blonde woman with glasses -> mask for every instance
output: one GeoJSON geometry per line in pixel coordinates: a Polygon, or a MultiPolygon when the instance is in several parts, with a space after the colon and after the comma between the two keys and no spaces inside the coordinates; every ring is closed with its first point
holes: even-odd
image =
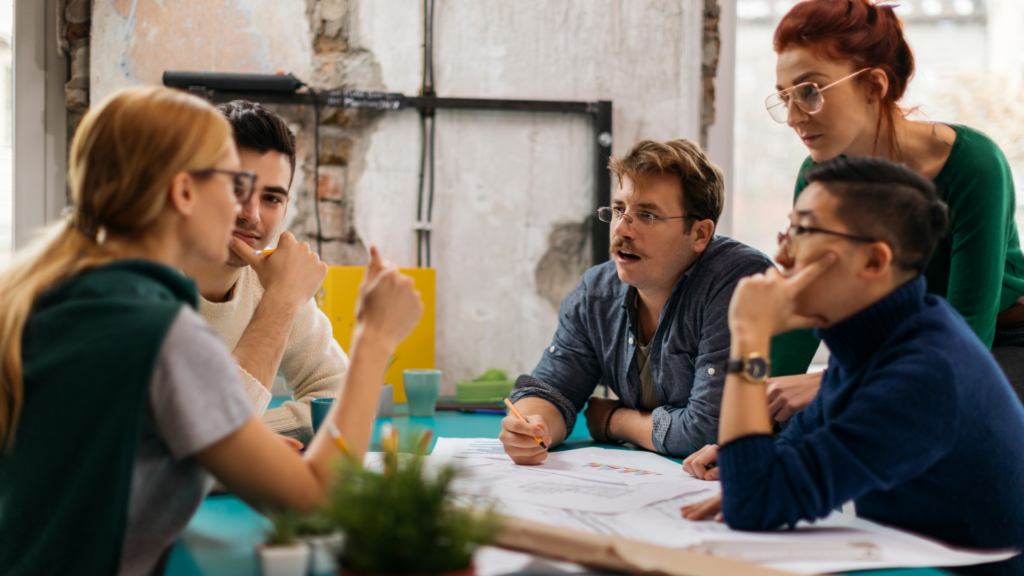
{"type": "MultiPolygon", "coordinates": [[[[303,457],[278,440],[252,413],[226,347],[196,312],[197,286],[178,270],[226,261],[238,207],[253,192],[254,176],[241,172],[229,124],[213,107],[199,98],[165,88],[147,87],[120,91],[92,109],[82,121],[71,147],[69,177],[73,212],[18,255],[0,279],[0,560],[4,574],[148,574],[161,571],[167,551],[194,513],[216,477],[237,495],[253,504],[310,510],[320,502],[332,479],[332,464],[340,455],[324,431],[313,439],[303,457]]],[[[368,446],[381,376],[396,345],[408,335],[422,314],[422,303],[410,280],[374,251],[360,297],[347,383],[328,417],[360,457],[368,446]]]]}
{"type": "MultiPolygon", "coordinates": [[[[891,5],[879,5],[867,0],[810,0],[797,4],[782,20],[775,31],[774,48],[777,54],[777,91],[766,99],[767,111],[775,121],[790,126],[811,154],[802,165],[795,190],[798,197],[805,187],[804,172],[814,165],[839,156],[880,158],[903,164],[934,183],[940,198],[950,206],[950,222],[947,236],[939,244],[925,271],[929,291],[944,297],[962,315],[985,346],[989,347],[1019,396],[1024,397],[1024,263],[1015,219],[1016,203],[1012,174],[1004,154],[988,136],[967,126],[908,120],[899,103],[914,72],[914,57],[891,5]]],[[[771,415],[782,422],[809,403],[817,392],[821,374],[775,378],[769,388],[771,415]]],[[[817,346],[812,339],[808,352],[817,346]]]]}

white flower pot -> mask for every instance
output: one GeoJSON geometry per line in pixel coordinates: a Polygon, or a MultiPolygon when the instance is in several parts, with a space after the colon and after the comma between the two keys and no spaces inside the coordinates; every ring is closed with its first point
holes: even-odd
{"type": "Polygon", "coordinates": [[[334,575],[339,570],[337,561],[343,542],[343,535],[340,531],[330,534],[301,536],[300,539],[308,545],[310,552],[309,573],[315,576],[334,575]]]}
{"type": "Polygon", "coordinates": [[[261,569],[262,576],[306,576],[309,563],[309,548],[303,541],[292,545],[280,546],[261,545],[257,547],[261,569]]]}

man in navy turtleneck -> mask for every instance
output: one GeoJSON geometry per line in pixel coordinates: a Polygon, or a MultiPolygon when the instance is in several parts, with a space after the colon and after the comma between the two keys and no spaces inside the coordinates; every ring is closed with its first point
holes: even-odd
{"type": "MultiPolygon", "coordinates": [[[[722,496],[682,509],[684,517],[695,519],[721,514],[730,527],[761,531],[825,516],[848,500],[855,500],[857,515],[966,548],[1024,548],[1024,411],[994,359],[965,322],[942,298],[927,294],[922,271],[948,224],[947,210],[930,182],[907,168],[882,160],[840,158],[817,166],[806,175],[811,184],[796,202],[789,231],[781,235],[777,260],[784,272],[774,270],[739,281],[730,304],[731,353],[721,409],[718,446],[709,446],[686,459],[684,468],[699,478],[721,478],[722,496]],[[772,438],[764,386],[771,335],[813,325],[833,353],[818,395],[777,440],[772,438]],[[706,470],[716,460],[719,468],[706,470]]],[[[1024,574],[1024,556],[966,569],[971,574],[1024,574]]]]}

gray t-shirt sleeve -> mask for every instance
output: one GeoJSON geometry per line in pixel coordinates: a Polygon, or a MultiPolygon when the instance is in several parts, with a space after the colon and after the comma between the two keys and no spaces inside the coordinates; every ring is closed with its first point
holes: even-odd
{"type": "Polygon", "coordinates": [[[150,401],[157,434],[167,444],[173,457],[179,460],[195,454],[231,434],[252,417],[252,409],[242,390],[230,352],[217,333],[191,308],[183,307],[164,341],[150,387],[150,401]]]}

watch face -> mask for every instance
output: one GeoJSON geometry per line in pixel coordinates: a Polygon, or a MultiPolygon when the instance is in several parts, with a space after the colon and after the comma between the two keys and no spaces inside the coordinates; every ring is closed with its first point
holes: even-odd
{"type": "Polygon", "coordinates": [[[768,363],[764,358],[756,357],[747,359],[746,364],[746,371],[750,379],[755,380],[760,380],[766,378],[768,373],[768,363]]]}

